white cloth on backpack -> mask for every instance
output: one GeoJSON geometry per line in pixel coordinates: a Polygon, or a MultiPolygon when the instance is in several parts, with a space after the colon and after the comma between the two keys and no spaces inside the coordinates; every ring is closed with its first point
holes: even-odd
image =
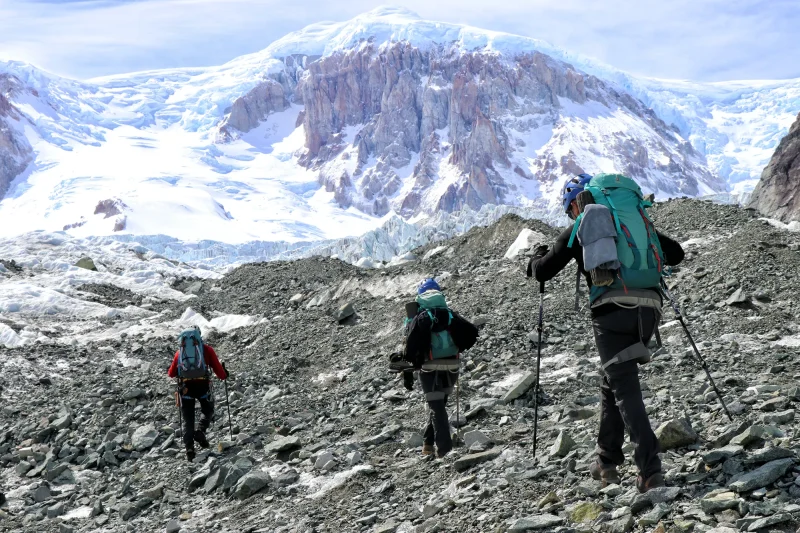
{"type": "Polygon", "coordinates": [[[617,232],[610,211],[606,206],[599,204],[590,204],[585,207],[577,233],[577,238],[583,249],[584,268],[587,272],[596,268],[602,268],[610,270],[615,270],[620,268],[617,252],[616,242],[617,232]]]}

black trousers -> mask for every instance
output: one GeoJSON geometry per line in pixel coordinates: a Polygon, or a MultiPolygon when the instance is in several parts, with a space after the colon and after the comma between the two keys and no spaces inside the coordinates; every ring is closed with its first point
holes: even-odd
{"type": "MultiPolygon", "coordinates": [[[[610,365],[605,369],[601,389],[601,414],[597,445],[597,451],[600,461],[605,464],[621,465],[624,461],[623,446],[626,427],[634,447],[634,461],[643,477],[648,477],[661,471],[660,450],[658,441],[653,431],[644,405],[639,378],[637,361],[632,360],[610,365]]],[[[655,331],[658,315],[655,309],[643,307],[631,309],[618,308],[593,318],[593,329],[602,366],[623,350],[641,340],[646,345],[655,331]]]]}
{"type": "Polygon", "coordinates": [[[446,408],[449,395],[453,393],[454,386],[458,378],[458,372],[453,372],[446,370],[423,371],[419,374],[421,385],[429,407],[429,416],[423,434],[424,443],[430,445],[436,444],[437,454],[443,456],[451,451],[453,446],[448,414],[446,408]]]}
{"type": "Polygon", "coordinates": [[[195,425],[195,410],[197,401],[200,405],[201,415],[199,422],[199,430],[204,433],[210,425],[214,414],[214,404],[210,392],[210,384],[200,382],[198,383],[188,383],[183,390],[183,395],[181,399],[181,407],[184,425],[183,430],[183,442],[187,448],[193,448],[194,443],[195,425]]]}

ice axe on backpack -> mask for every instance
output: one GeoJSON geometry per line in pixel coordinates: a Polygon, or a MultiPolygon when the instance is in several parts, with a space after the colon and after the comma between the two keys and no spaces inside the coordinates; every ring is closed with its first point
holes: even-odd
{"type": "Polygon", "coordinates": [[[683,327],[690,344],[697,358],[706,374],[712,388],[716,394],[721,405],[725,413],[731,422],[734,421],[725,403],[722,395],[715,383],[705,360],[700,353],[696,345],[684,320],[683,316],[677,303],[672,296],[663,277],[661,280],[661,288],[663,292],[669,300],[677,319],[683,327]]]}

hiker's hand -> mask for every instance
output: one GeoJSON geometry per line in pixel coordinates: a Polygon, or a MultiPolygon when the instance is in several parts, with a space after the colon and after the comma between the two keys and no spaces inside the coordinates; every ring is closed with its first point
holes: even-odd
{"type": "Polygon", "coordinates": [[[403,374],[404,387],[409,391],[413,390],[414,381],[413,372],[411,371],[404,371],[403,374]]]}
{"type": "Polygon", "coordinates": [[[539,245],[535,247],[533,254],[533,258],[540,258],[544,256],[548,253],[549,249],[548,245],[539,245]]]}

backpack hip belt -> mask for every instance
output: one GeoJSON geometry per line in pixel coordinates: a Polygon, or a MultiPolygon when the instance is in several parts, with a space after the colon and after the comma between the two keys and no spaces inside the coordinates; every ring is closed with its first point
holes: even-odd
{"type": "Polygon", "coordinates": [[[422,371],[434,371],[438,370],[451,371],[458,371],[460,368],[460,360],[457,358],[451,360],[445,359],[432,360],[424,362],[422,365],[422,371]]]}
{"type": "Polygon", "coordinates": [[[648,307],[656,310],[660,315],[662,307],[662,300],[660,295],[656,290],[640,289],[627,289],[627,291],[620,289],[611,289],[601,295],[591,304],[591,308],[595,308],[605,304],[613,303],[620,307],[625,308],[648,307]]]}

